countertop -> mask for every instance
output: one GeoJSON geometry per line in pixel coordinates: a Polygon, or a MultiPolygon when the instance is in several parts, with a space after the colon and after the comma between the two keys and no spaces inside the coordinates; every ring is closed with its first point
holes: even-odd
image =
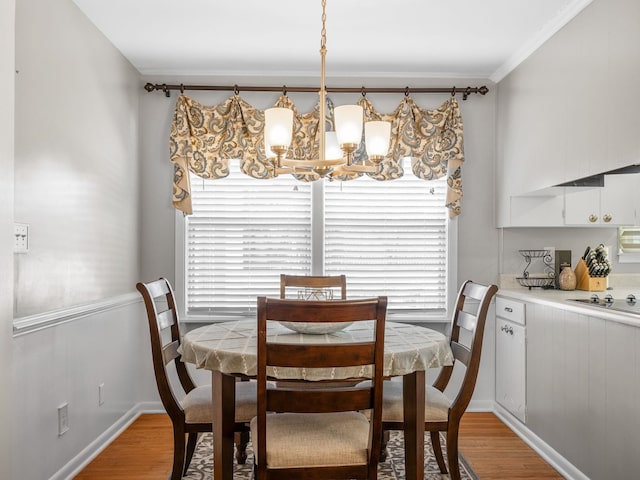
{"type": "Polygon", "coordinates": [[[630,294],[636,295],[640,304],[640,283],[637,275],[625,275],[623,279],[619,277],[609,282],[611,286],[605,291],[592,292],[580,290],[566,291],[553,289],[529,288],[519,286],[516,282],[512,282],[508,275],[501,278],[501,287],[496,295],[512,299],[541,304],[577,313],[640,327],[640,315],[605,309],[604,307],[592,306],[569,301],[571,299],[588,299],[594,292],[601,298],[610,293],[615,299],[624,299],[630,294]]]}

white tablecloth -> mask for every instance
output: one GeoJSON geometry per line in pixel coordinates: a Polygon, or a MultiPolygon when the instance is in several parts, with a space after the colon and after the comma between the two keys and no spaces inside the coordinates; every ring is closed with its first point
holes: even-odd
{"type": "MultiPolygon", "coordinates": [[[[180,349],[183,361],[195,364],[197,368],[219,371],[226,374],[239,374],[255,377],[257,373],[257,354],[256,350],[257,324],[256,320],[240,320],[213,324],[198,328],[184,335],[180,349]]],[[[453,364],[453,358],[447,337],[434,330],[414,325],[392,322],[387,322],[385,332],[385,349],[384,372],[385,376],[399,376],[434,367],[449,365],[453,364]]],[[[271,340],[287,343],[315,343],[319,342],[336,343],[369,340],[372,334],[372,322],[362,322],[352,325],[341,331],[331,334],[313,335],[296,333],[275,322],[269,322],[268,335],[271,340]]],[[[281,368],[267,373],[274,378],[283,379],[322,380],[343,379],[364,376],[372,376],[367,372],[350,369],[309,369],[281,368]]]]}

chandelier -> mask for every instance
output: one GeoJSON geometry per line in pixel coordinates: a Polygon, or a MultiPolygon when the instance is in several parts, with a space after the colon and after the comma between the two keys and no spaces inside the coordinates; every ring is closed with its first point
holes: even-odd
{"type": "Polygon", "coordinates": [[[319,147],[317,160],[290,159],[286,156],[292,140],[293,124],[293,109],[276,107],[265,110],[264,142],[266,154],[274,175],[314,173],[322,177],[331,178],[336,175],[355,173],[374,173],[378,171],[380,163],[388,152],[391,126],[389,121],[373,121],[363,122],[364,115],[361,105],[349,105],[339,106],[334,109],[335,131],[326,132],[326,97],[325,74],[326,40],[326,0],[322,0],[321,55],[321,73],[319,95],[319,147]],[[363,123],[365,135],[365,145],[368,161],[354,163],[354,155],[362,140],[363,123]]]}

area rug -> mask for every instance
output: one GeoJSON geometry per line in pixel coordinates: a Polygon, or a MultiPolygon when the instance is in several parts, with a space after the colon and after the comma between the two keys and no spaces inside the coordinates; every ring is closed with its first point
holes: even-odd
{"type": "MultiPolygon", "coordinates": [[[[404,451],[402,432],[392,431],[389,443],[387,461],[379,463],[378,480],[405,480],[404,451]]],[[[183,480],[212,480],[213,467],[212,462],[212,433],[201,434],[189,470],[183,480]]],[[[425,480],[435,480],[448,479],[450,475],[441,475],[432,450],[429,434],[425,434],[425,465],[424,476],[425,480]]],[[[245,465],[234,464],[234,480],[252,480],[253,458],[251,443],[249,443],[247,450],[248,457],[245,465]]],[[[479,480],[462,455],[460,455],[461,471],[461,479],[466,480],[479,480]]],[[[443,436],[441,442],[446,460],[446,443],[443,436]]]]}

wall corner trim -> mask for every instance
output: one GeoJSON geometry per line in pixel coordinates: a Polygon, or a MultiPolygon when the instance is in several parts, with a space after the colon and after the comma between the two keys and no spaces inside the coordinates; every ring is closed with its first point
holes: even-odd
{"type": "Polygon", "coordinates": [[[76,320],[110,310],[118,308],[135,303],[141,302],[141,297],[137,291],[85,304],[52,311],[27,316],[14,319],[13,326],[13,337],[16,337],[76,320]]]}

